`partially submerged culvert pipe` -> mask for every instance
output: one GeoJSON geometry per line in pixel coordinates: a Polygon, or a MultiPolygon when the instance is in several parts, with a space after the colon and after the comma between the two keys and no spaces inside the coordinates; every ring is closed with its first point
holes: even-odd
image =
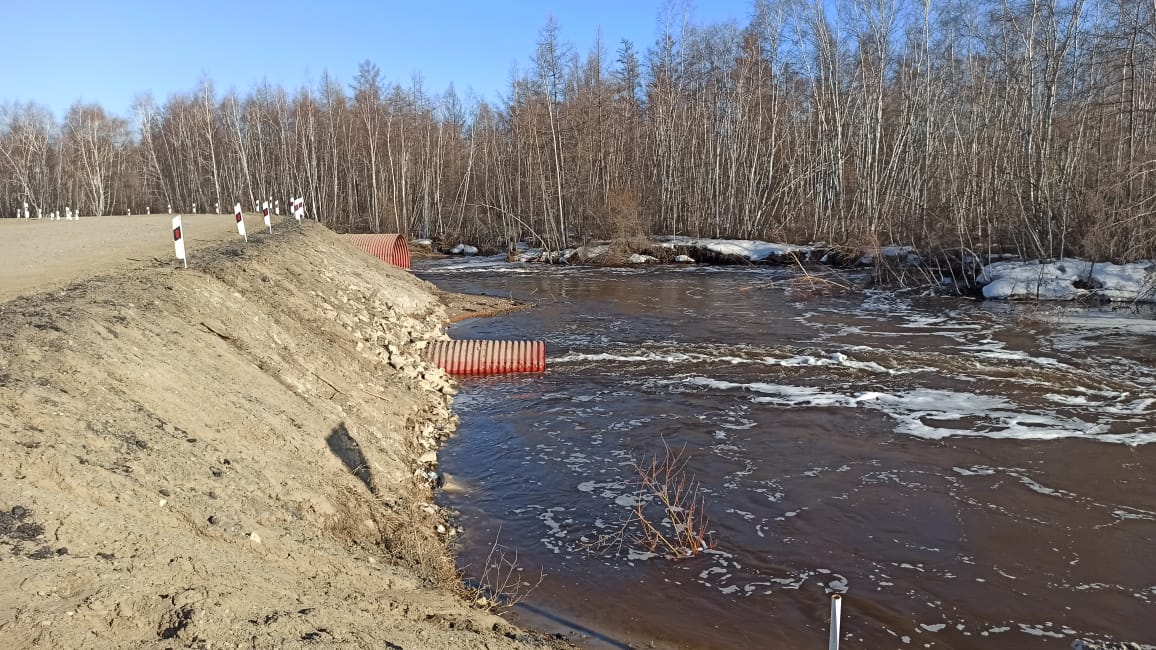
{"type": "Polygon", "coordinates": [[[349,241],[368,253],[386,262],[404,269],[411,269],[411,258],[406,240],[403,236],[396,234],[349,234],[343,236],[349,241]]]}
{"type": "Polygon", "coordinates": [[[482,375],[545,371],[545,343],[540,341],[460,340],[451,341],[434,341],[427,349],[427,360],[452,375],[482,375]]]}

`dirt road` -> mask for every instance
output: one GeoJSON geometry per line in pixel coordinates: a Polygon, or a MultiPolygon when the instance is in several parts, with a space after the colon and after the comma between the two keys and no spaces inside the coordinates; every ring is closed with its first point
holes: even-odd
{"type": "MultiPolygon", "coordinates": [[[[156,215],[86,217],[76,221],[0,219],[0,302],[25,292],[50,288],[117,269],[152,266],[155,258],[172,259],[174,254],[171,229],[172,214],[156,215]]],[[[187,254],[190,260],[207,247],[238,237],[233,216],[197,214],[182,217],[187,254]]],[[[264,228],[261,214],[244,214],[247,229],[251,233],[261,233],[264,228]]],[[[274,215],[272,219],[275,229],[283,218],[274,215]]]]}

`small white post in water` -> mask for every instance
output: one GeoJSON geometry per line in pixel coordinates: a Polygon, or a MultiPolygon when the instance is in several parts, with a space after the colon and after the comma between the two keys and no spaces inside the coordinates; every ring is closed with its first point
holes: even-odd
{"type": "Polygon", "coordinates": [[[829,634],[829,650],[838,650],[841,636],[840,620],[841,614],[841,596],[838,594],[833,594],[831,598],[830,633],[829,634]]]}
{"type": "Polygon", "coordinates": [[[172,220],[173,237],[174,241],[175,253],[176,258],[182,261],[184,268],[187,268],[187,262],[185,248],[183,240],[182,225],[181,215],[176,215],[172,220]]]}
{"type": "Polygon", "coordinates": [[[235,204],[234,209],[237,229],[240,236],[247,242],[247,235],[242,213],[241,205],[239,202],[235,204]]]}

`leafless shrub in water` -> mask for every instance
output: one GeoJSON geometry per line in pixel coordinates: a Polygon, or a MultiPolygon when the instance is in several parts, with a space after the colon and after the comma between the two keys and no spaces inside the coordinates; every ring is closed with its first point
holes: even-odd
{"type": "Polygon", "coordinates": [[[496,612],[508,611],[527,598],[543,581],[545,573],[539,570],[538,575],[532,581],[527,579],[523,568],[520,564],[517,549],[511,549],[500,544],[500,530],[499,528],[479,574],[476,578],[469,578],[463,575],[464,595],[467,601],[473,605],[496,612]]]}
{"type": "Polygon", "coordinates": [[[700,491],[700,484],[693,475],[687,472],[688,457],[685,447],[673,451],[665,442],[662,456],[655,454],[645,463],[633,462],[632,467],[637,472],[638,488],[635,505],[627,527],[632,542],[650,552],[674,559],[694,556],[714,546],[709,530],[709,521],[705,511],[705,501],[700,491]]]}

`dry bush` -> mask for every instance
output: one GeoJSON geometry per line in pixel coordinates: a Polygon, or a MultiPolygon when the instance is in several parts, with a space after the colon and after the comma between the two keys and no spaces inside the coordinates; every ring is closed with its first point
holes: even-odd
{"type": "Polygon", "coordinates": [[[611,239],[622,240],[645,239],[648,234],[649,228],[647,221],[643,213],[641,193],[634,188],[627,187],[613,190],[608,197],[609,209],[609,222],[605,231],[611,233],[611,239]]]}
{"type": "Polygon", "coordinates": [[[796,276],[787,281],[787,288],[793,299],[804,300],[819,297],[827,297],[847,295],[858,292],[859,288],[851,281],[834,271],[830,271],[816,274],[808,271],[800,265],[801,275],[796,276]]]}
{"type": "Polygon", "coordinates": [[[335,498],[331,500],[337,512],[328,518],[326,529],[331,536],[347,544],[384,553],[394,559],[398,565],[406,567],[424,579],[440,585],[451,586],[457,583],[458,573],[445,543],[436,533],[436,525],[445,523],[439,512],[423,508],[421,499],[402,496],[394,498],[371,495],[359,485],[334,483],[335,498]]]}
{"type": "Polygon", "coordinates": [[[673,559],[695,556],[714,546],[709,530],[709,521],[705,512],[705,501],[700,492],[700,485],[693,475],[688,475],[687,466],[689,458],[685,448],[674,451],[663,441],[664,451],[662,455],[655,455],[646,463],[633,462],[632,466],[637,473],[638,485],[636,503],[627,527],[632,530],[631,542],[644,548],[649,552],[673,559]]]}
{"type": "Polygon", "coordinates": [[[499,528],[479,575],[475,578],[467,578],[463,572],[461,576],[465,599],[473,605],[496,612],[508,611],[527,598],[543,581],[545,575],[540,569],[535,581],[524,580],[523,569],[519,564],[517,549],[508,549],[499,543],[501,532],[499,528]]]}

